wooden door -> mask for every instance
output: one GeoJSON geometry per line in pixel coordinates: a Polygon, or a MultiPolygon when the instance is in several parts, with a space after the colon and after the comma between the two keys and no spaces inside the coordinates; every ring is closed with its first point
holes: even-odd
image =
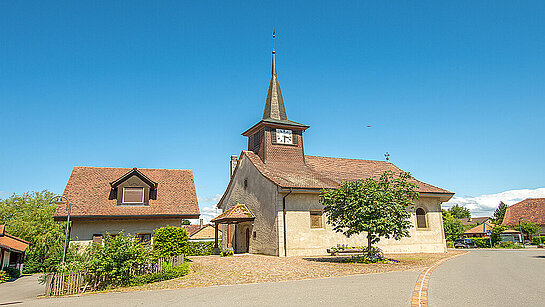
{"type": "Polygon", "coordinates": [[[249,252],[250,236],[250,230],[248,226],[246,229],[246,248],[245,252],[247,253],[249,252]]]}

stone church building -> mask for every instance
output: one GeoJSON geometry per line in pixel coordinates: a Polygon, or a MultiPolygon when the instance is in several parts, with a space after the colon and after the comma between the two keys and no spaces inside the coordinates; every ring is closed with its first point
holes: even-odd
{"type": "MultiPolygon", "coordinates": [[[[222,228],[222,247],[232,246],[237,253],[245,252],[281,256],[321,255],[326,254],[326,249],[339,244],[345,244],[349,246],[366,246],[366,233],[348,238],[341,233],[335,233],[327,223],[319,197],[320,191],[325,188],[337,188],[341,182],[377,176],[388,170],[398,173],[402,171],[393,164],[386,161],[378,161],[310,156],[305,154],[304,148],[303,135],[309,126],[288,119],[276,72],[275,53],[273,49],[272,62],[272,72],[263,117],[260,121],[241,135],[248,137],[248,150],[243,150],[239,157],[231,156],[231,178],[227,188],[217,206],[224,212],[211,221],[216,224],[216,237],[219,224],[230,225],[222,228]]],[[[411,213],[411,218],[414,226],[410,230],[410,236],[397,241],[393,239],[381,239],[378,246],[386,252],[412,253],[421,252],[446,252],[446,247],[441,212],[441,203],[449,200],[453,193],[415,179],[420,197],[411,213]]]]}

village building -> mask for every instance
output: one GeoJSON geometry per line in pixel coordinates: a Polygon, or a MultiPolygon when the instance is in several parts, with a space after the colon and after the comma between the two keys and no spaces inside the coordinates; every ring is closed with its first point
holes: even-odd
{"type": "Polygon", "coordinates": [[[191,241],[213,241],[215,237],[215,232],[214,228],[212,224],[204,224],[202,219],[200,219],[200,223],[198,224],[182,225],[187,230],[188,234],[188,239],[191,241]]]}
{"type": "MultiPolygon", "coordinates": [[[[115,235],[121,232],[134,235],[141,241],[151,241],[154,230],[167,226],[174,226],[181,227],[182,219],[198,219],[200,215],[193,177],[192,170],[166,169],[152,169],[93,167],[74,167],[63,194],[71,204],[70,221],[71,219],[70,240],[82,243],[87,243],[93,241],[100,243],[106,234],[115,235]]],[[[66,204],[59,204],[54,215],[56,221],[66,221],[68,213],[66,204]]]]}
{"type": "MultiPolygon", "coordinates": [[[[327,224],[319,198],[320,191],[325,188],[337,188],[342,182],[378,176],[385,171],[402,172],[399,168],[387,161],[377,161],[324,157],[305,155],[303,133],[310,127],[288,119],[276,71],[275,53],[273,49],[272,60],[272,72],[262,120],[241,134],[248,138],[248,149],[242,151],[239,157],[231,156],[231,179],[217,206],[224,210],[221,215],[211,221],[217,225],[230,225],[223,228],[223,249],[232,246],[237,253],[245,252],[281,256],[312,255],[324,255],[327,248],[338,245],[359,246],[365,245],[366,233],[348,238],[342,234],[333,231],[331,226],[327,224]]],[[[378,245],[386,252],[412,253],[421,252],[446,252],[446,246],[441,213],[441,203],[449,200],[454,193],[414,179],[420,195],[414,208],[409,208],[413,225],[409,236],[398,241],[382,239],[378,245]]]]}
{"type": "MultiPolygon", "coordinates": [[[[520,224],[526,222],[531,222],[540,226],[540,230],[535,235],[545,236],[545,198],[529,198],[508,207],[507,207],[502,224],[503,225],[517,230],[520,224]]],[[[524,240],[531,240],[531,235],[529,236],[525,235],[524,240]]]]}
{"type": "Polygon", "coordinates": [[[0,270],[3,270],[5,268],[13,268],[18,270],[22,273],[23,269],[23,265],[25,252],[31,243],[19,238],[6,233],[4,225],[0,225],[0,270]]]}

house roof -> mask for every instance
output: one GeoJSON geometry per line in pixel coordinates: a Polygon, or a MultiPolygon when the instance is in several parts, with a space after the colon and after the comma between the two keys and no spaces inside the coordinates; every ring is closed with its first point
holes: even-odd
{"type": "Polygon", "coordinates": [[[532,222],[539,225],[545,225],[545,198],[528,198],[507,208],[505,214],[502,225],[509,226],[513,226],[518,225],[520,217],[525,222],[532,222]]]}
{"type": "MultiPolygon", "coordinates": [[[[71,218],[91,219],[118,218],[195,218],[199,217],[199,211],[192,171],[175,169],[138,169],[145,177],[157,184],[157,199],[150,199],[149,205],[143,206],[118,206],[116,199],[108,200],[111,189],[110,183],[115,181],[133,169],[127,168],[89,167],[74,167],[63,194],[67,197],[72,205],[71,212],[71,218]]],[[[56,209],[54,216],[56,220],[65,220],[67,215],[66,205],[61,204],[56,209]]]]}
{"type": "Polygon", "coordinates": [[[485,222],[485,223],[478,225],[469,229],[464,232],[464,234],[479,234],[486,233],[489,229],[491,232],[494,226],[493,224],[485,222]]]}
{"type": "Polygon", "coordinates": [[[183,225],[182,227],[186,229],[188,233],[189,236],[191,236],[196,233],[201,229],[201,225],[197,224],[192,224],[190,225],[183,225]]]}
{"type": "Polygon", "coordinates": [[[490,219],[490,217],[476,217],[474,218],[463,218],[457,219],[465,226],[473,225],[475,224],[479,224],[479,225],[486,221],[490,219]]]}
{"type": "Polygon", "coordinates": [[[20,252],[24,252],[28,247],[31,243],[29,242],[14,236],[10,235],[5,232],[5,227],[4,225],[0,225],[0,247],[20,252]]]}
{"type": "MultiPolygon", "coordinates": [[[[310,156],[305,156],[305,160],[306,164],[290,164],[279,162],[270,162],[264,163],[258,155],[251,151],[243,151],[242,154],[247,156],[260,173],[277,185],[283,188],[300,188],[311,189],[338,188],[341,183],[346,181],[350,181],[372,177],[379,176],[386,171],[391,171],[397,174],[403,171],[392,163],[381,161],[351,159],[310,156]]],[[[435,193],[453,196],[452,192],[434,186],[415,179],[409,180],[417,185],[417,191],[421,193],[435,193]]]]}
{"type": "Polygon", "coordinates": [[[210,221],[216,223],[233,222],[237,222],[242,221],[253,220],[255,217],[251,211],[247,207],[245,204],[238,204],[227,210],[215,218],[210,221]]]}

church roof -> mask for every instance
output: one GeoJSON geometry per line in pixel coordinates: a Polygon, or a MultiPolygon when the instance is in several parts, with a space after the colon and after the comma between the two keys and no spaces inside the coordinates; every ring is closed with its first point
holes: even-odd
{"type": "MultiPolygon", "coordinates": [[[[392,163],[380,161],[338,158],[311,156],[306,155],[305,160],[306,164],[271,162],[264,163],[258,155],[251,151],[243,151],[243,155],[247,156],[260,173],[277,185],[283,188],[296,188],[311,189],[338,188],[342,182],[368,178],[372,177],[379,176],[386,171],[391,171],[397,174],[403,171],[392,163]]],[[[417,191],[421,193],[453,194],[452,192],[434,186],[415,179],[409,180],[418,186],[417,191]]]]}

